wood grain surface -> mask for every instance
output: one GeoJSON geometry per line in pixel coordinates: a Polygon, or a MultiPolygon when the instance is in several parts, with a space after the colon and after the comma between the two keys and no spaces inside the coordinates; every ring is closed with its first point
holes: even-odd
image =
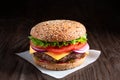
{"type": "Polygon", "coordinates": [[[36,0],[34,1],[30,0],[32,1],[25,2],[22,6],[22,1],[18,6],[13,4],[13,7],[4,8],[8,10],[6,12],[3,8],[1,11],[2,11],[0,15],[0,80],[57,80],[55,79],[42,73],[35,68],[35,67],[25,60],[15,55],[15,53],[25,51],[29,49],[29,40],[28,38],[30,30],[33,26],[39,22],[52,19],[70,19],[78,21],[82,23],[86,26],[88,37],[88,43],[90,44],[90,48],[92,49],[101,50],[101,55],[97,61],[86,67],[71,74],[64,78],[60,79],[61,80],[120,80],[120,32],[119,27],[120,15],[119,15],[117,2],[113,2],[101,1],[96,2],[95,0],[90,1],[88,0],[83,1],[75,0],[77,1],[72,0],[68,3],[69,2],[56,1],[53,5],[53,1],[50,2],[41,0],[41,2],[36,0]]]}

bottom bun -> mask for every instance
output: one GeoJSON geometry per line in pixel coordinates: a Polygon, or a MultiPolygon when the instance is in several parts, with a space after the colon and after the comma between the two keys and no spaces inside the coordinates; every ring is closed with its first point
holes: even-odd
{"type": "Polygon", "coordinates": [[[68,63],[55,63],[43,62],[39,61],[33,57],[34,62],[38,65],[46,69],[59,71],[60,70],[65,70],[74,68],[82,64],[86,58],[88,54],[87,55],[86,52],[84,57],[79,59],[75,59],[74,62],[69,63],[71,62],[68,63]]]}

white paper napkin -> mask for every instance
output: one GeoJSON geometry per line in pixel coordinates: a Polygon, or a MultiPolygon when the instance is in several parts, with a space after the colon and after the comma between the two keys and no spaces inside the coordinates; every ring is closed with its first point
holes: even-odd
{"type": "Polygon", "coordinates": [[[89,50],[90,53],[89,54],[86,59],[86,60],[83,62],[84,63],[79,66],[73,69],[61,71],[55,71],[49,70],[42,68],[35,64],[32,58],[32,56],[30,53],[29,55],[29,51],[21,52],[22,53],[18,53],[16,54],[26,60],[32,64],[39,70],[43,73],[53,77],[55,78],[59,78],[57,79],[62,78],[68,75],[69,74],[70,74],[86,66],[96,61],[100,55],[101,52],[97,50],[89,50]]]}

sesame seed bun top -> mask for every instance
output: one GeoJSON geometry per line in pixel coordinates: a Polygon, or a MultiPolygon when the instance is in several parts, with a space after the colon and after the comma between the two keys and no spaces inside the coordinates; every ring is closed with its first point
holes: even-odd
{"type": "Polygon", "coordinates": [[[45,41],[53,42],[57,41],[60,42],[73,40],[78,38],[86,34],[86,30],[84,26],[84,25],[79,22],[70,20],[51,20],[47,21],[39,23],[32,28],[30,34],[35,38],[45,41]]]}

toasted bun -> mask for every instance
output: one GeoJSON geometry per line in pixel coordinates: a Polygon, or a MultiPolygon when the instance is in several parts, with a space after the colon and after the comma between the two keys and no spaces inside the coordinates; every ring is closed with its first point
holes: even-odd
{"type": "Polygon", "coordinates": [[[86,34],[86,30],[83,24],[80,23],[75,21],[69,20],[51,20],[47,21],[39,23],[32,28],[30,34],[35,38],[45,41],[53,42],[57,41],[61,42],[64,41],[68,41],[73,40],[82,36],[86,34]]]}
{"type": "Polygon", "coordinates": [[[38,65],[44,68],[51,70],[57,70],[57,71],[61,70],[65,70],[74,68],[82,64],[86,58],[88,54],[86,52],[84,57],[79,59],[74,59],[76,60],[72,63],[58,63],[60,64],[56,63],[42,62],[41,62],[37,60],[33,57],[34,62],[38,65]]]}

